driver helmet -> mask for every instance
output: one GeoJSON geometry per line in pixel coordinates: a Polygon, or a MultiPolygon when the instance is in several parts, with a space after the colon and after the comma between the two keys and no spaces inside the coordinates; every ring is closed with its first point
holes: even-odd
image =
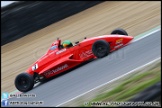
{"type": "Polygon", "coordinates": [[[71,44],[73,43],[68,40],[65,40],[62,44],[63,48],[64,48],[72,47],[73,45],[71,44]]]}

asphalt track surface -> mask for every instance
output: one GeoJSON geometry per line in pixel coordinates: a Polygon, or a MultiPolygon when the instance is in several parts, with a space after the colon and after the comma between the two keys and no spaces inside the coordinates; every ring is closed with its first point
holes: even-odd
{"type": "Polygon", "coordinates": [[[43,105],[39,105],[42,106],[56,106],[77,96],[93,88],[111,80],[124,74],[134,69],[155,59],[159,57],[160,57],[161,49],[160,45],[161,43],[161,33],[160,35],[161,30],[151,34],[151,35],[140,40],[129,44],[129,45],[110,54],[106,57],[99,59],[93,61],[87,64],[77,68],[67,73],[53,79],[43,84],[40,84],[25,94],[36,94],[36,98],[10,98],[9,101],[40,101],[44,101],[43,105]]]}

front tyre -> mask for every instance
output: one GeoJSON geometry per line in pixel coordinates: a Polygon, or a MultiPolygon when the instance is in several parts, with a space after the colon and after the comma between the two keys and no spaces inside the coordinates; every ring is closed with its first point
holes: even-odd
{"type": "Polygon", "coordinates": [[[110,33],[113,35],[114,34],[124,35],[128,36],[128,34],[125,30],[121,28],[118,28],[114,30],[110,33]]]}
{"type": "Polygon", "coordinates": [[[108,43],[104,40],[99,40],[95,42],[94,43],[92,47],[92,51],[94,55],[98,58],[100,58],[104,57],[108,55],[110,51],[110,47],[109,43],[108,43]]]}
{"type": "Polygon", "coordinates": [[[26,92],[32,89],[34,85],[34,80],[33,76],[27,73],[22,73],[18,75],[15,79],[15,86],[18,90],[22,92],[26,92]]]}

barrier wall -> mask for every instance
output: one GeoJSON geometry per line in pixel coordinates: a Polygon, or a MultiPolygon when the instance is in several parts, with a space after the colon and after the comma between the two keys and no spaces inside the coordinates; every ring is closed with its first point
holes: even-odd
{"type": "Polygon", "coordinates": [[[1,45],[3,45],[7,43],[22,37],[28,34],[45,27],[49,25],[65,18],[72,15],[84,10],[90,7],[100,3],[104,1],[23,1],[21,2],[16,2],[8,6],[1,9],[1,45]]]}
{"type": "Polygon", "coordinates": [[[158,82],[155,84],[147,88],[141,92],[135,95],[136,96],[132,98],[128,101],[135,101],[133,102],[140,101],[145,101],[143,102],[148,101],[161,101],[161,82],[162,81],[158,82]]]}

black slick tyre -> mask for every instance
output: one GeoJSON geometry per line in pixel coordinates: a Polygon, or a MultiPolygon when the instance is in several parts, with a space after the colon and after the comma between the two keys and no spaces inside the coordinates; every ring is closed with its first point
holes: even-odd
{"type": "Polygon", "coordinates": [[[118,28],[114,30],[110,33],[113,35],[113,34],[126,35],[128,36],[128,34],[125,30],[121,28],[118,28]]]}
{"type": "Polygon", "coordinates": [[[34,85],[34,80],[33,76],[27,73],[22,73],[18,75],[15,79],[15,86],[18,90],[22,92],[26,92],[32,89],[34,85]]]}
{"type": "Polygon", "coordinates": [[[104,40],[99,40],[95,42],[94,43],[92,46],[92,51],[94,55],[98,58],[100,58],[104,57],[108,55],[110,51],[110,47],[109,43],[108,43],[104,40]]]}

